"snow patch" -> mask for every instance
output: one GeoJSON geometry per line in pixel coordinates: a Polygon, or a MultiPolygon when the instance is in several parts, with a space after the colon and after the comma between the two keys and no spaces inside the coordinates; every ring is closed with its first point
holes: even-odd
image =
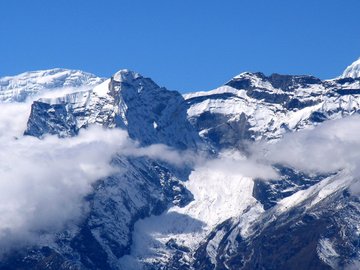
{"type": "MultiPolygon", "coordinates": [[[[129,268],[129,264],[132,260],[128,257],[148,263],[160,262],[166,262],[171,256],[171,249],[168,247],[170,242],[175,242],[177,246],[186,248],[193,252],[201,241],[218,225],[227,219],[239,216],[249,207],[257,203],[256,199],[252,197],[252,192],[254,184],[252,179],[244,176],[237,172],[223,170],[219,167],[213,167],[205,165],[197,168],[190,174],[189,181],[184,183],[194,196],[194,200],[184,207],[173,206],[166,212],[159,216],[152,216],[136,223],[134,230],[133,244],[131,248],[131,255],[121,261],[122,266],[129,268]]],[[[216,245],[214,241],[213,245],[214,249],[216,245]]]]}
{"type": "Polygon", "coordinates": [[[326,238],[322,238],[321,240],[320,238],[317,248],[317,252],[319,256],[319,258],[323,261],[328,265],[334,269],[337,269],[337,260],[340,255],[337,253],[333,246],[333,244],[330,240],[326,238]]]}
{"type": "Polygon", "coordinates": [[[348,66],[340,77],[341,78],[359,78],[360,76],[360,58],[354,62],[349,66],[348,66]]]}

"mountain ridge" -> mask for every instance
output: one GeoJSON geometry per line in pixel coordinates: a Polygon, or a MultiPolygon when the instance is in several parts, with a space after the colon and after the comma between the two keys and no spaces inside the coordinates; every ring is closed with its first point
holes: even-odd
{"type": "MultiPolygon", "coordinates": [[[[66,87],[95,86],[105,81],[105,79],[84,71],[59,68],[52,68],[54,69],[32,71],[24,72],[16,75],[0,77],[0,101],[3,102],[25,101],[27,97],[16,97],[16,95],[24,95],[20,92],[26,92],[24,88],[28,88],[29,94],[30,96],[35,94],[41,90],[66,87]],[[11,90],[14,92],[6,93],[11,90]]],[[[289,76],[293,78],[303,78],[312,79],[318,82],[321,80],[311,75],[283,75],[276,73],[267,76],[263,73],[259,72],[243,72],[233,77],[230,81],[229,81],[224,84],[226,85],[232,81],[248,75],[263,78],[274,79],[289,76]]],[[[339,79],[356,79],[360,77],[360,59],[355,61],[344,70],[343,74],[336,78],[322,81],[333,81],[339,79]]],[[[120,81],[134,80],[138,77],[144,77],[137,72],[126,69],[121,69],[112,76],[115,80],[120,81]]],[[[195,93],[199,91],[186,93],[184,95],[195,93]]]]}
{"type": "MultiPolygon", "coordinates": [[[[50,98],[41,98],[32,102],[25,135],[41,138],[49,134],[65,137],[77,136],[79,131],[93,125],[99,125],[109,129],[118,128],[125,129],[130,137],[144,147],[163,144],[179,151],[191,151],[192,155],[205,154],[215,158],[202,166],[177,168],[169,163],[147,158],[115,156],[112,162],[127,173],[113,175],[97,182],[91,195],[86,199],[90,205],[90,212],[75,232],[61,232],[50,245],[36,246],[11,254],[0,263],[0,269],[19,268],[40,269],[287,269],[295,265],[294,269],[340,269],[360,258],[355,226],[360,212],[360,201],[347,190],[353,181],[341,172],[330,174],[310,174],[282,164],[274,165],[278,177],[265,182],[254,177],[246,177],[235,169],[247,156],[249,142],[278,142],[283,136],[303,130],[310,130],[324,123],[358,114],[360,110],[360,78],[337,78],[324,81],[312,76],[252,73],[246,72],[234,77],[224,85],[212,91],[183,94],[159,86],[150,79],[128,70],[121,70],[106,80],[101,79],[92,87],[92,79],[85,81],[85,89],[50,98]],[[223,170],[222,163],[236,164],[223,170]]],[[[9,103],[24,100],[6,99],[9,103]]]]}

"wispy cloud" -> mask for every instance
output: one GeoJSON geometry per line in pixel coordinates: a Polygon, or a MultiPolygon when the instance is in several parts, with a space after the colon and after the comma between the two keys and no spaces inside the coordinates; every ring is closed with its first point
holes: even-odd
{"type": "MultiPolygon", "coordinates": [[[[92,183],[119,171],[111,166],[110,162],[114,155],[138,157],[146,157],[172,163],[177,166],[190,165],[197,167],[207,166],[228,174],[234,174],[252,178],[273,179],[278,175],[271,165],[278,163],[311,173],[323,173],[346,170],[355,178],[360,176],[360,115],[325,123],[316,128],[287,135],[276,143],[261,142],[249,146],[251,156],[246,158],[238,152],[230,151],[222,152],[217,159],[211,159],[188,152],[179,152],[164,145],[159,144],[143,147],[129,138],[127,132],[118,129],[106,130],[98,126],[83,130],[76,137],[60,139],[55,136],[47,136],[41,140],[32,137],[22,136],[30,110],[31,101],[26,103],[1,104],[0,111],[0,248],[5,249],[36,240],[40,233],[55,232],[65,228],[68,224],[78,222],[86,213],[88,207],[83,198],[92,191],[92,183]]],[[[360,193],[360,185],[355,184],[351,187],[354,192],[360,193]]]]}
{"type": "Polygon", "coordinates": [[[40,232],[52,232],[63,228],[67,222],[79,219],[84,212],[86,206],[82,198],[92,191],[91,184],[95,181],[115,172],[114,168],[109,165],[112,157],[119,148],[115,138],[124,141],[124,133],[115,131],[109,132],[99,129],[91,129],[80,133],[78,137],[65,139],[60,139],[54,136],[47,137],[42,140],[31,137],[22,137],[18,139],[0,139],[0,189],[0,248],[7,248],[20,242],[31,241],[40,232]]]}
{"type": "Polygon", "coordinates": [[[207,167],[212,168],[215,170],[221,171],[225,174],[232,175],[241,175],[245,177],[255,178],[259,178],[265,180],[273,179],[278,176],[276,170],[269,164],[259,162],[253,159],[249,159],[244,156],[241,152],[234,150],[225,150],[220,153],[217,158],[213,159],[200,159],[200,162],[195,163],[197,167],[207,167]]]}
{"type": "MultiPolygon", "coordinates": [[[[326,122],[310,130],[305,130],[285,135],[282,139],[274,143],[267,143],[261,142],[250,146],[252,156],[250,158],[261,164],[280,164],[292,167],[301,171],[309,173],[331,173],[341,170],[345,170],[355,179],[360,177],[360,116],[356,115],[350,117],[326,122]]],[[[357,190],[356,185],[351,187],[354,192],[357,190]]]]}
{"type": "Polygon", "coordinates": [[[0,110],[0,249],[3,251],[29,243],[36,243],[39,236],[48,233],[53,233],[63,229],[69,224],[77,224],[86,213],[89,205],[82,199],[93,191],[92,184],[99,179],[104,178],[115,173],[124,173],[110,165],[114,155],[141,157],[146,157],[171,163],[178,166],[185,164],[184,156],[193,159],[189,153],[180,153],[166,146],[159,144],[141,148],[137,142],[129,138],[127,132],[119,129],[107,130],[99,126],[93,126],[81,131],[77,137],[60,139],[56,136],[46,136],[42,139],[22,135],[30,112],[30,102],[26,103],[1,104],[0,110]]]}

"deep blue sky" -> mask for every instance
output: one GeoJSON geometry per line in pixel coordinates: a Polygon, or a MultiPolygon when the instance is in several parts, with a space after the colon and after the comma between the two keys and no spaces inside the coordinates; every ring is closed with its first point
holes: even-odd
{"type": "Polygon", "coordinates": [[[0,2],[0,76],[17,74],[25,71],[60,67],[84,70],[102,76],[108,77],[121,68],[129,68],[152,78],[160,85],[182,91],[209,90],[220,85],[235,75],[244,71],[261,71],[265,73],[312,74],[324,79],[339,75],[346,66],[360,57],[360,0],[354,0],[225,0],[221,1],[183,0],[59,0],[55,1],[43,0],[9,0],[0,2]]]}

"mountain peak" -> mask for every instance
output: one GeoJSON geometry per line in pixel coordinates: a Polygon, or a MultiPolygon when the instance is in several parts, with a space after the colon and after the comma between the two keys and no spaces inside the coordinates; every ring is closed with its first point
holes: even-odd
{"type": "Polygon", "coordinates": [[[125,90],[126,93],[132,95],[136,94],[140,94],[144,89],[146,92],[150,92],[154,90],[160,89],[160,87],[153,81],[149,78],[145,77],[138,73],[127,69],[122,69],[117,72],[112,76],[110,80],[110,84],[109,88],[111,92],[117,92],[121,91],[122,92],[125,90]]]}
{"type": "Polygon", "coordinates": [[[340,78],[359,78],[360,76],[360,58],[354,62],[346,68],[342,75],[341,74],[340,78]]]}
{"type": "Polygon", "coordinates": [[[266,76],[261,72],[253,72],[245,71],[247,72],[243,72],[232,78],[235,79],[239,79],[251,77],[255,77],[262,78],[266,76]]]}
{"type": "Polygon", "coordinates": [[[121,69],[113,75],[113,80],[117,82],[131,82],[137,79],[142,77],[139,73],[126,69],[121,69]]]}
{"type": "Polygon", "coordinates": [[[245,72],[236,76],[225,85],[227,85],[237,89],[252,89],[256,88],[263,89],[280,89],[284,91],[292,91],[300,87],[305,87],[306,85],[321,84],[322,82],[321,80],[313,76],[305,75],[284,75],[276,73],[271,74],[270,76],[266,76],[264,73],[258,72],[253,73],[249,72],[245,72]]]}

